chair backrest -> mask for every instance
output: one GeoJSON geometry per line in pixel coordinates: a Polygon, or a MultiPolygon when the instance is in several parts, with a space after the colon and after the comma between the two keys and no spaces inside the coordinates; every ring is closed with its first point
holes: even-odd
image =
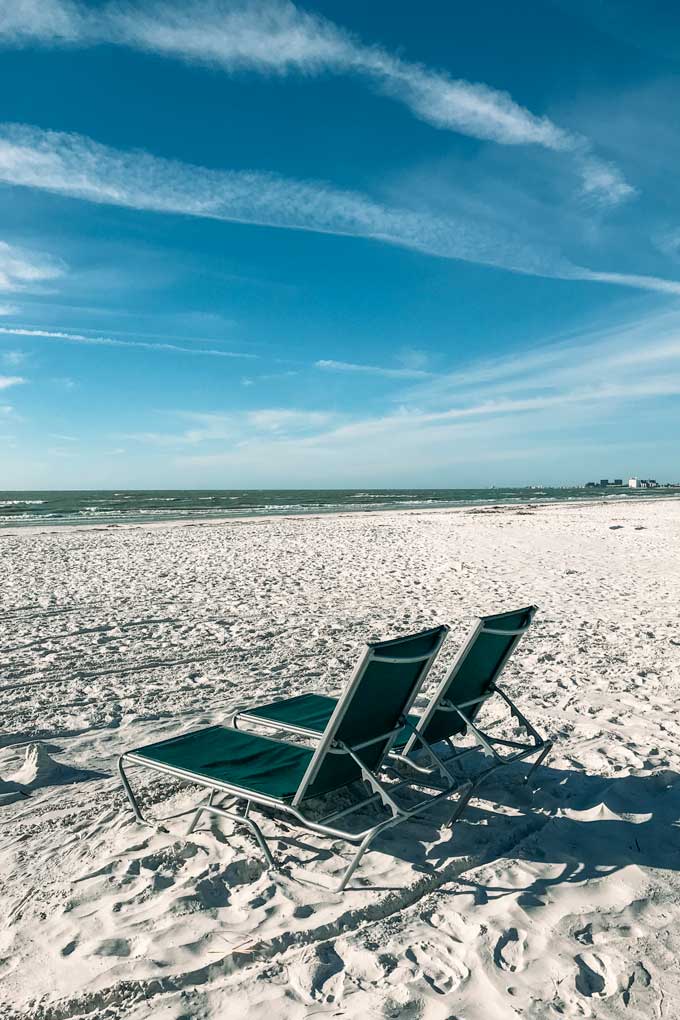
{"type": "MultiPolygon", "coordinates": [[[[467,726],[456,711],[442,707],[442,702],[456,705],[473,721],[492,685],[496,682],[515,648],[530,625],[537,609],[534,605],[514,611],[478,618],[472,627],[451,668],[433,695],[416,728],[430,744],[464,732],[467,726]]],[[[416,737],[412,736],[404,747],[404,754],[418,746],[416,737]]]]}
{"type": "Polygon", "coordinates": [[[367,645],[356,666],[351,678],[328,723],[293,801],[294,806],[306,798],[318,796],[347,785],[361,777],[361,767],[346,753],[338,753],[337,746],[339,742],[351,747],[366,769],[376,774],[387,754],[400,728],[400,721],[408,712],[448,631],[448,627],[440,626],[414,635],[367,645]]]}

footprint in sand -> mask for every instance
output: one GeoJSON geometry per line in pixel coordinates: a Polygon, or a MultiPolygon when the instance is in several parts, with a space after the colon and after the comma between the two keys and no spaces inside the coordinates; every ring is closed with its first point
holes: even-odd
{"type": "Polygon", "coordinates": [[[586,952],[582,954],[578,954],[574,957],[578,970],[575,980],[576,990],[582,995],[589,997],[597,996],[604,997],[611,994],[617,990],[618,984],[617,976],[608,958],[591,952],[586,952]]]}
{"type": "Polygon", "coordinates": [[[458,989],[470,976],[470,970],[457,955],[446,948],[428,942],[412,948],[405,953],[407,957],[411,954],[422,970],[423,978],[434,991],[441,995],[446,995],[458,989]]]}
{"type": "Polygon", "coordinates": [[[652,987],[652,976],[642,962],[638,961],[628,978],[622,994],[622,999],[625,1007],[636,1006],[640,1008],[644,1008],[647,1015],[652,1015],[654,1008],[658,1001],[658,995],[652,987]]]}
{"type": "Polygon", "coordinates": [[[526,947],[526,932],[511,927],[501,935],[494,949],[494,963],[501,969],[513,973],[524,969],[524,958],[526,947]]]}
{"type": "Polygon", "coordinates": [[[288,970],[288,979],[291,986],[305,1002],[310,1004],[320,1002],[330,1004],[341,1002],[344,982],[345,963],[331,944],[320,944],[304,951],[300,957],[288,970]]]}

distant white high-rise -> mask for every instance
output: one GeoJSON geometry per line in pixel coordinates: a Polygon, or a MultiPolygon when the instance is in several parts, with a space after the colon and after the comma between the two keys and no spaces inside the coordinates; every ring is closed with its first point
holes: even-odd
{"type": "Polygon", "coordinates": [[[629,478],[628,483],[628,487],[633,488],[638,488],[639,486],[639,482],[637,478],[633,477],[634,478],[629,478]]]}

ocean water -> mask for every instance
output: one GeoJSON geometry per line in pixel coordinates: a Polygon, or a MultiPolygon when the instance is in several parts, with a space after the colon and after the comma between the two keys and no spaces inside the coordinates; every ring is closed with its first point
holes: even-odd
{"type": "Polygon", "coordinates": [[[0,528],[46,524],[67,526],[86,523],[107,525],[189,520],[204,520],[273,515],[370,511],[375,512],[398,508],[421,508],[539,503],[559,501],[631,499],[680,495],[680,489],[635,490],[611,488],[607,490],[575,488],[499,488],[478,489],[211,490],[27,491],[0,491],[0,528]]]}

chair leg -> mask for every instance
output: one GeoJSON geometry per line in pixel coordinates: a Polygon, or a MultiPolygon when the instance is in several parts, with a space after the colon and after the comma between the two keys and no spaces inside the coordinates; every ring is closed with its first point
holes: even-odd
{"type": "Polygon", "coordinates": [[[356,870],[363,856],[368,849],[376,836],[384,829],[391,827],[395,824],[393,817],[378,824],[368,831],[356,851],[350,863],[344,872],[336,891],[340,892],[344,891],[350,879],[356,870]]]}
{"type": "Polygon", "coordinates": [[[545,760],[551,751],[553,746],[551,742],[547,742],[544,747],[541,753],[536,760],[531,766],[524,780],[524,785],[528,784],[534,772],[545,760]]]}
{"type": "Polygon", "coordinates": [[[141,824],[148,825],[152,824],[143,815],[124,769],[123,764],[124,755],[118,758],[118,769],[121,780],[128,799],[131,805],[137,821],[141,824]]]}
{"type": "Polygon", "coordinates": [[[446,824],[445,828],[452,829],[456,821],[460,818],[467,806],[481,779],[481,778],[474,781],[470,781],[462,787],[462,792],[457,801],[453,812],[446,824]]]}
{"type": "Polygon", "coordinates": [[[247,828],[255,838],[267,862],[268,867],[276,871],[278,867],[260,828],[251,817],[224,809],[208,802],[199,806],[192,820],[188,834],[194,830],[201,814],[208,813],[227,818],[234,822],[247,828]]]}
{"type": "Polygon", "coordinates": [[[213,788],[205,805],[199,806],[199,807],[194,814],[187,830],[187,835],[192,834],[197,824],[204,807],[212,807],[214,802],[214,798],[217,791],[213,788]]]}

